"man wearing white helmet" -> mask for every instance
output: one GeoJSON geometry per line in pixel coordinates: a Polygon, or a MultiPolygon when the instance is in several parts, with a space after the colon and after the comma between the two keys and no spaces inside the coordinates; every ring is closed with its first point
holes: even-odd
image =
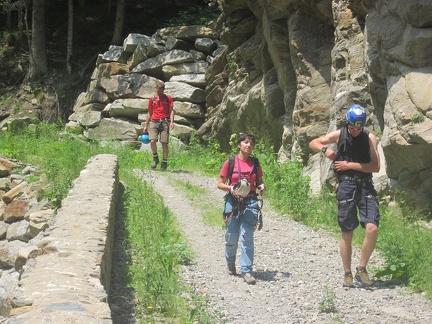
{"type": "Polygon", "coordinates": [[[309,143],[310,149],[315,152],[321,152],[327,158],[333,161],[333,166],[338,183],[337,195],[338,209],[338,221],[342,234],[340,244],[340,251],[345,273],[343,287],[353,287],[353,277],[351,272],[352,240],[354,231],[360,223],[365,230],[365,237],[362,245],[359,263],[356,269],[355,279],[363,286],[371,286],[373,283],[369,277],[366,268],[376,244],[380,216],[376,196],[376,191],[373,186],[372,177],[372,172],[378,172],[380,168],[380,159],[377,148],[376,137],[363,128],[366,122],[366,111],[361,105],[353,105],[348,108],[346,115],[346,125],[342,128],[315,139],[309,143]],[[327,145],[337,144],[336,151],[327,145]],[[357,214],[357,209],[360,215],[360,222],[357,214]]]}
{"type": "Polygon", "coordinates": [[[260,165],[257,159],[251,156],[255,143],[255,137],[250,134],[240,134],[237,142],[238,148],[238,154],[232,159],[226,160],[220,172],[220,176],[217,182],[217,187],[227,192],[225,199],[224,220],[226,225],[225,244],[225,256],[228,268],[229,275],[236,275],[236,268],[235,263],[239,239],[241,248],[240,265],[241,274],[247,284],[255,284],[256,281],[252,274],[254,251],[254,232],[259,222],[260,205],[256,191],[264,192],[265,188],[262,177],[263,173],[260,165]]]}

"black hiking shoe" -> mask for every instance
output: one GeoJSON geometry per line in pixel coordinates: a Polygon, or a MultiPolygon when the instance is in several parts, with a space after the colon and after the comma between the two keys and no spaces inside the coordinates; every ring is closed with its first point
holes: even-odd
{"type": "Polygon", "coordinates": [[[151,165],[151,168],[154,169],[156,168],[159,163],[159,159],[157,155],[156,157],[153,157],[153,161],[151,165]]]}
{"type": "Polygon", "coordinates": [[[228,266],[228,274],[231,275],[236,275],[236,268],[234,263],[230,263],[226,266],[228,266]]]}
{"type": "Polygon", "coordinates": [[[163,160],[161,164],[161,170],[164,171],[166,170],[167,166],[167,161],[165,161],[163,160]]]}

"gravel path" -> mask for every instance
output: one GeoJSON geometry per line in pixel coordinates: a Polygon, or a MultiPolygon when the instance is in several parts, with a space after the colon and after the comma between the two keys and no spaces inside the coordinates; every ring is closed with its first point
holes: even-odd
{"type": "MultiPolygon", "coordinates": [[[[195,263],[183,268],[182,275],[184,279],[210,298],[212,309],[219,312],[222,323],[370,323],[432,323],[432,304],[422,295],[396,285],[381,284],[372,289],[342,287],[342,269],[338,246],[338,240],[323,231],[314,231],[290,219],[276,214],[264,202],[264,229],[255,233],[255,273],[258,283],[253,286],[247,285],[240,276],[227,276],[224,255],[224,229],[204,225],[202,212],[193,206],[178,188],[174,187],[172,181],[181,180],[208,190],[209,201],[214,200],[216,206],[222,209],[224,193],[216,188],[216,179],[202,177],[196,174],[179,171],[160,172],[144,170],[141,175],[144,180],[151,184],[164,199],[165,204],[175,215],[196,256],[195,263]],[[320,304],[327,300],[331,302],[329,306],[335,306],[336,311],[328,313],[320,312],[320,304]],[[334,293],[334,297],[327,298],[329,292],[334,293]]],[[[376,251],[372,257],[370,265],[382,264],[376,251]]],[[[353,260],[358,261],[359,251],[355,248],[353,260]]]]}

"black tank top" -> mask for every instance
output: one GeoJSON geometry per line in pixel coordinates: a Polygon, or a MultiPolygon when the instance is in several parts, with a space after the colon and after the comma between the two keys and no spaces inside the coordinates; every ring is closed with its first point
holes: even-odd
{"type": "MultiPolygon", "coordinates": [[[[370,156],[369,133],[367,130],[363,130],[357,137],[353,137],[348,131],[348,126],[344,126],[346,127],[340,128],[341,132],[339,137],[338,144],[337,161],[344,161],[362,163],[368,163],[371,161],[370,156]]],[[[353,177],[356,175],[360,177],[363,177],[371,175],[371,173],[366,173],[354,170],[347,170],[345,171],[337,172],[338,175],[345,175],[353,177]]]]}

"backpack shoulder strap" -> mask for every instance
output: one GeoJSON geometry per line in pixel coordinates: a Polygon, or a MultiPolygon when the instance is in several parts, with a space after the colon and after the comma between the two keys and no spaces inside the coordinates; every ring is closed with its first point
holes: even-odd
{"type": "Polygon", "coordinates": [[[346,146],[347,132],[347,127],[345,126],[340,129],[340,134],[337,145],[338,153],[339,153],[338,155],[345,151],[346,146]]]}
{"type": "Polygon", "coordinates": [[[231,183],[231,179],[233,172],[235,161],[235,157],[233,156],[229,158],[228,175],[229,180],[231,183]]]}
{"type": "Polygon", "coordinates": [[[258,168],[260,164],[259,165],[259,161],[258,158],[254,157],[253,158],[252,156],[254,165],[253,168],[253,172],[254,172],[256,176],[255,179],[256,179],[255,181],[257,185],[258,177],[258,168]]]}

